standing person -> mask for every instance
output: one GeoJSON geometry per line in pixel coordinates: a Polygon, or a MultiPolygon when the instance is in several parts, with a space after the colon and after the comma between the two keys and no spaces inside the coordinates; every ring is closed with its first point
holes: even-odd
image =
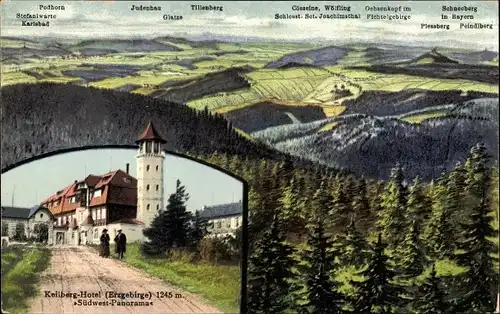
{"type": "Polygon", "coordinates": [[[104,229],[100,238],[100,256],[108,258],[110,254],[110,246],[109,248],[110,237],[108,233],[107,235],[107,229],[104,229]]]}
{"type": "Polygon", "coordinates": [[[118,255],[119,260],[123,259],[123,255],[126,251],[126,237],[124,233],[123,234],[121,229],[119,229],[117,234],[114,240],[116,244],[116,252],[118,255]]]}

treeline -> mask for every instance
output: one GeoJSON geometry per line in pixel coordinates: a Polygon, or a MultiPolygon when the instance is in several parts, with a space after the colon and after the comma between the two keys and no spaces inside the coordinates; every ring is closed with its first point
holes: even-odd
{"type": "Polygon", "coordinates": [[[69,84],[40,83],[42,84],[22,84],[3,87],[1,91],[2,95],[2,168],[31,157],[58,150],[89,145],[124,144],[133,144],[152,118],[161,135],[168,141],[166,148],[182,153],[188,151],[207,154],[217,150],[233,155],[252,156],[259,158],[282,159],[284,155],[266,146],[250,141],[234,131],[231,125],[222,116],[205,111],[197,111],[186,106],[145,96],[116,91],[82,87],[69,84]]]}
{"type": "Polygon", "coordinates": [[[478,313],[493,312],[498,274],[497,247],[498,218],[494,209],[498,209],[498,170],[493,165],[484,145],[475,145],[465,163],[457,164],[453,170],[428,183],[405,177],[403,169],[397,164],[387,182],[377,182],[347,174],[286,168],[285,164],[246,160],[215,154],[206,159],[239,174],[250,182],[249,270],[249,313],[342,313],[346,312],[367,313],[457,313],[461,312],[478,313]]]}

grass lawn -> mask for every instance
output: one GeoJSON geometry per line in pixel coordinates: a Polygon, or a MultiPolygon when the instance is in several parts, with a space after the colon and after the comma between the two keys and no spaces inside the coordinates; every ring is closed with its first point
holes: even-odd
{"type": "MultiPolygon", "coordinates": [[[[241,276],[239,266],[214,265],[202,262],[196,263],[190,262],[187,255],[173,257],[169,259],[165,258],[143,258],[140,253],[140,248],[138,244],[132,243],[127,246],[127,251],[124,258],[125,262],[132,266],[142,270],[149,274],[161,279],[184,290],[201,296],[209,303],[226,313],[239,313],[239,304],[241,276]]],[[[113,244],[110,252],[114,252],[113,244]]]]}
{"type": "Polygon", "coordinates": [[[26,248],[19,246],[11,246],[4,249],[2,256],[2,295],[5,309],[11,313],[27,313],[30,299],[36,296],[38,291],[37,286],[40,273],[47,268],[50,260],[50,250],[44,247],[26,248]]]}

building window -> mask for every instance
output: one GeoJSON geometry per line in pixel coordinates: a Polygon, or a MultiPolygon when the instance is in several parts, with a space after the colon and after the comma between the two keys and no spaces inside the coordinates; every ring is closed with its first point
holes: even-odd
{"type": "Polygon", "coordinates": [[[106,218],[106,210],[104,207],[101,212],[101,218],[104,219],[106,218]]]}
{"type": "Polygon", "coordinates": [[[157,203],[156,209],[159,210],[160,209],[160,205],[158,204],[157,203]]]}
{"type": "Polygon", "coordinates": [[[96,210],[92,210],[92,217],[95,222],[96,219],[96,210]]]}
{"type": "Polygon", "coordinates": [[[152,143],[150,142],[146,142],[146,153],[149,153],[147,154],[151,153],[152,149],[152,143]]]}
{"type": "Polygon", "coordinates": [[[216,225],[216,228],[221,228],[222,226],[221,221],[218,221],[216,225]]]}
{"type": "Polygon", "coordinates": [[[157,164],[156,169],[157,172],[159,170],[159,166],[157,164]]]}
{"type": "Polygon", "coordinates": [[[156,185],[156,191],[160,190],[159,189],[159,185],[156,185]]]}
{"type": "Polygon", "coordinates": [[[93,196],[94,198],[99,197],[100,197],[102,193],[101,189],[94,191],[93,196]]]}
{"type": "Polygon", "coordinates": [[[158,142],[155,142],[154,145],[154,153],[159,153],[160,151],[160,147],[158,142]]]}
{"type": "Polygon", "coordinates": [[[146,167],[146,171],[149,171],[150,167],[148,164],[146,167]]]}
{"type": "Polygon", "coordinates": [[[229,218],[227,221],[226,227],[227,225],[227,228],[231,228],[231,221],[229,218]]]}
{"type": "Polygon", "coordinates": [[[40,217],[41,218],[43,218],[43,214],[41,212],[40,217]]]}
{"type": "Polygon", "coordinates": [[[97,219],[101,219],[101,209],[97,209],[97,219]]]}
{"type": "Polygon", "coordinates": [[[147,204],[147,209],[149,212],[150,208],[150,204],[147,204]]]}
{"type": "Polygon", "coordinates": [[[61,219],[63,218],[59,217],[58,218],[58,225],[61,225],[61,219]]]}
{"type": "Polygon", "coordinates": [[[147,191],[151,190],[150,189],[150,185],[148,184],[146,188],[147,191]]]}

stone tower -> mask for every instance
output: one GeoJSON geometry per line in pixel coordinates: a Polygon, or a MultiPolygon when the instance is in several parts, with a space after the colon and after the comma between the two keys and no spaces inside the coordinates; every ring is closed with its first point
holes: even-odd
{"type": "Polygon", "coordinates": [[[150,226],[153,219],[158,212],[164,209],[164,201],[163,178],[164,176],[163,167],[165,156],[161,146],[167,142],[159,135],[151,121],[146,129],[136,142],[139,144],[139,149],[136,157],[137,161],[137,220],[142,221],[146,227],[150,226]]]}

